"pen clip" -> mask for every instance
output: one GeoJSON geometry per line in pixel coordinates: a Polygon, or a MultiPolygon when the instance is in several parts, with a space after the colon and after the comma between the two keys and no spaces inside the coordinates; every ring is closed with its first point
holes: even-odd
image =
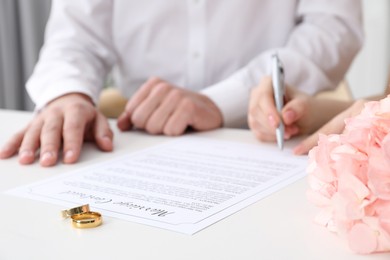
{"type": "Polygon", "coordinates": [[[280,117],[280,121],[278,126],[276,129],[276,136],[278,145],[280,150],[283,150],[284,142],[284,132],[285,130],[284,125],[281,114],[284,104],[284,94],[285,90],[284,81],[284,71],[283,66],[280,60],[279,59],[277,54],[273,54],[275,55],[272,55],[272,83],[274,95],[275,103],[278,112],[280,117]]]}
{"type": "Polygon", "coordinates": [[[284,83],[284,71],[283,66],[277,54],[273,54],[272,57],[272,81],[275,101],[278,112],[281,112],[284,104],[284,94],[285,90],[284,83]]]}

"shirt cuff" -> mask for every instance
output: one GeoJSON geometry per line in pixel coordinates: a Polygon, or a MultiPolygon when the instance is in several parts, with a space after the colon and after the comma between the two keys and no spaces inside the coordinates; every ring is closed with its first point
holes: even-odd
{"type": "Polygon", "coordinates": [[[230,80],[226,80],[204,89],[200,92],[211,99],[221,111],[223,118],[223,126],[233,128],[248,128],[247,119],[247,113],[250,93],[250,89],[241,82],[230,80]]]}
{"type": "Polygon", "coordinates": [[[85,87],[86,85],[81,83],[79,80],[66,79],[68,80],[62,80],[54,84],[52,84],[46,88],[42,92],[38,94],[36,90],[32,91],[32,85],[27,84],[27,89],[31,98],[36,105],[35,110],[40,110],[46,106],[49,102],[61,96],[72,93],[79,93],[84,94],[90,97],[95,105],[97,104],[99,99],[99,91],[91,87],[85,87]]]}

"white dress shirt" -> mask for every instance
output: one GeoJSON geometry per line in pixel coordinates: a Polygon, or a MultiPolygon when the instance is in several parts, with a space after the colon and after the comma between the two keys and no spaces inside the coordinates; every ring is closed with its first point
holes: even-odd
{"type": "Polygon", "coordinates": [[[257,85],[263,76],[269,74],[270,55],[277,52],[285,68],[286,83],[297,87],[310,94],[338,85],[362,44],[361,3],[356,0],[149,0],[54,0],[46,31],[45,42],[33,74],[27,83],[28,92],[39,109],[53,99],[67,93],[76,92],[87,94],[96,102],[107,74],[114,68],[115,85],[120,88],[125,96],[129,97],[151,76],[159,77],[181,87],[202,92],[213,100],[222,112],[225,126],[242,126],[246,121],[247,108],[251,88],[257,85]]]}

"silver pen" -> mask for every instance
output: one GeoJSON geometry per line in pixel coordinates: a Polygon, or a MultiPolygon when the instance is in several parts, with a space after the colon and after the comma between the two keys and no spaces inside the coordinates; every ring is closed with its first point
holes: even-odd
{"type": "Polygon", "coordinates": [[[281,113],[284,105],[284,73],[283,66],[277,54],[273,54],[272,57],[272,83],[273,87],[274,97],[276,108],[279,113],[279,117],[280,119],[278,127],[276,129],[276,133],[277,143],[280,150],[283,150],[284,144],[284,137],[285,127],[283,122],[281,113]]]}

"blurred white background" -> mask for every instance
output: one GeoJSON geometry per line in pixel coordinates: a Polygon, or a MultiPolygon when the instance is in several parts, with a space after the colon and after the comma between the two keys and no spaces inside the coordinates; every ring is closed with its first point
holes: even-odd
{"type": "Polygon", "coordinates": [[[349,84],[353,98],[363,98],[371,95],[382,94],[388,82],[390,69],[390,0],[363,0],[364,16],[363,18],[365,31],[365,43],[363,48],[356,58],[348,73],[346,78],[349,84]]]}
{"type": "MultiPolygon", "coordinates": [[[[38,57],[39,50],[43,42],[44,29],[50,9],[50,0],[0,0],[0,108],[27,110],[32,110],[33,106],[24,88],[25,82],[31,74],[38,57]]],[[[383,93],[388,81],[390,64],[390,0],[363,0],[364,14],[365,44],[362,50],[356,58],[346,77],[353,98],[360,98],[383,93]]],[[[334,92],[333,97],[341,94],[334,92]]]]}

